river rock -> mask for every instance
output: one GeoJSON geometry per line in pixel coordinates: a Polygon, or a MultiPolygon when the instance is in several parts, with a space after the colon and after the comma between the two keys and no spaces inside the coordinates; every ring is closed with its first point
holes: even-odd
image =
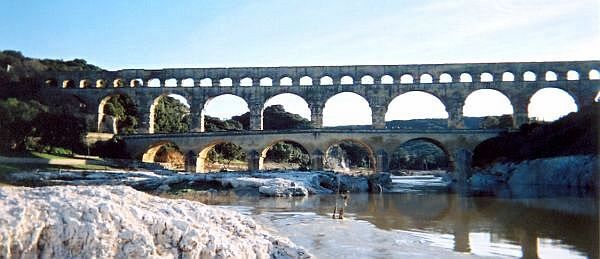
{"type": "Polygon", "coordinates": [[[309,258],[309,254],[286,239],[274,236],[260,227],[250,218],[233,211],[212,207],[194,201],[165,199],[154,196],[123,186],[56,186],[36,188],[16,187],[0,187],[0,252],[0,258],[186,258],[309,258]]]}

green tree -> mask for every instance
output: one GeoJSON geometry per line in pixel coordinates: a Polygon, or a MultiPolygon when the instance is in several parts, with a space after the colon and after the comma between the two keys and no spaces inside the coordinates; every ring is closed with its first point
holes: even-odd
{"type": "Polygon", "coordinates": [[[118,132],[122,134],[130,134],[135,133],[138,124],[137,119],[137,109],[135,104],[132,99],[124,95],[115,95],[108,100],[104,107],[104,114],[110,115],[115,117],[117,121],[118,132]]]}
{"type": "Polygon", "coordinates": [[[179,101],[174,98],[169,96],[166,96],[159,99],[157,104],[155,108],[155,131],[161,133],[179,133],[188,132],[190,127],[190,111],[188,107],[179,101]]]}

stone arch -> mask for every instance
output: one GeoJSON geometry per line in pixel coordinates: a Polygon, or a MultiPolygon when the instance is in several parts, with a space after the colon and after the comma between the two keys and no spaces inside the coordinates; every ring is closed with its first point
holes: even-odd
{"type": "Polygon", "coordinates": [[[248,87],[253,85],[253,79],[249,77],[246,77],[241,79],[239,85],[241,86],[248,87]]]}
{"type": "Polygon", "coordinates": [[[442,73],[439,77],[439,82],[442,83],[452,83],[452,79],[453,80],[451,75],[447,73],[442,73]]]}
{"type": "MultiPolygon", "coordinates": [[[[210,169],[206,163],[209,155],[209,152],[217,146],[216,145],[229,143],[241,148],[241,150],[247,158],[250,154],[238,145],[225,139],[221,139],[219,140],[215,140],[201,148],[198,154],[196,162],[196,172],[206,173],[212,171],[217,168],[210,169]]],[[[245,169],[240,166],[239,171],[245,171],[249,169],[248,165],[246,165],[245,169]]],[[[230,168],[221,167],[218,171],[225,169],[232,169],[230,168]]],[[[238,171],[237,169],[233,171],[238,171]]]]}
{"type": "MultiPolygon", "coordinates": [[[[291,110],[285,110],[288,112],[293,113],[299,115],[304,118],[310,120],[311,116],[311,112],[310,107],[308,103],[305,98],[301,96],[296,93],[285,91],[286,92],[281,92],[273,94],[267,97],[263,105],[263,110],[270,106],[268,102],[272,102],[274,99],[283,98],[287,100],[281,100],[280,104],[281,103],[285,103],[294,104],[291,110]],[[307,114],[307,117],[301,115],[303,114],[307,114]]],[[[261,111],[261,121],[264,121],[264,116],[261,111]]]]}
{"type": "Polygon", "coordinates": [[[459,77],[459,81],[461,82],[465,82],[469,83],[473,82],[472,77],[469,73],[463,72],[465,73],[461,73],[459,77]]]}
{"type": "Polygon", "coordinates": [[[62,88],[74,88],[75,86],[75,81],[73,80],[64,80],[62,84],[62,88]]]}
{"type": "Polygon", "coordinates": [[[600,72],[596,69],[591,69],[588,74],[589,81],[590,80],[600,80],[600,72]]]}
{"type": "Polygon", "coordinates": [[[343,85],[350,85],[354,84],[354,80],[351,76],[347,75],[340,77],[340,84],[343,85]]]}
{"type": "MultiPolygon", "coordinates": [[[[445,157],[446,161],[445,168],[440,168],[449,171],[453,171],[454,167],[454,163],[453,158],[448,149],[444,144],[437,140],[432,138],[424,137],[419,137],[417,138],[413,138],[403,142],[399,145],[395,147],[393,151],[390,155],[390,165],[389,163],[390,170],[397,169],[401,169],[396,167],[396,166],[399,161],[395,161],[395,159],[400,159],[396,156],[398,156],[397,151],[404,146],[405,147],[413,143],[420,142],[425,142],[431,144],[441,150],[445,157]]],[[[425,164],[423,169],[429,170],[433,168],[428,168],[426,164],[425,164]]],[[[439,161],[442,162],[444,161],[439,161]]]]}
{"type": "Polygon", "coordinates": [[[374,79],[373,77],[369,75],[366,75],[361,78],[361,84],[366,85],[370,85],[374,84],[374,79]]]}
{"type": "Polygon", "coordinates": [[[480,117],[489,116],[514,115],[514,108],[510,100],[511,98],[499,90],[490,88],[480,89],[470,92],[465,99],[463,107],[463,116],[468,117],[480,117]]]}
{"type": "Polygon", "coordinates": [[[390,75],[383,75],[380,80],[381,84],[393,84],[394,82],[394,78],[390,75]]]}
{"type": "Polygon", "coordinates": [[[175,78],[170,78],[164,81],[164,86],[167,87],[177,87],[178,85],[178,80],[175,78]]]}
{"type": "Polygon", "coordinates": [[[87,79],[84,79],[79,82],[79,88],[88,88],[92,85],[92,81],[87,79]]]}
{"type": "Polygon", "coordinates": [[[313,85],[313,79],[310,77],[308,76],[304,76],[300,78],[299,83],[300,86],[308,86],[313,85]]]}
{"type": "Polygon", "coordinates": [[[328,76],[324,76],[320,78],[319,83],[321,85],[333,85],[333,81],[332,77],[328,76]]]}
{"type": "Polygon", "coordinates": [[[557,87],[547,87],[536,90],[535,93],[530,96],[528,108],[528,117],[535,120],[552,121],[557,119],[571,112],[576,112],[580,106],[573,94],[568,90],[557,87]],[[546,113],[546,116],[537,116],[543,113],[546,113]]]}
{"type": "Polygon", "coordinates": [[[513,73],[509,71],[507,71],[502,74],[502,81],[509,82],[511,82],[515,80],[515,77],[513,73]]]}
{"type": "Polygon", "coordinates": [[[553,71],[547,71],[545,74],[545,81],[557,81],[558,79],[558,78],[557,74],[553,71]]]}
{"type": "Polygon", "coordinates": [[[362,94],[350,91],[340,92],[328,97],[324,103],[323,112],[323,126],[360,125],[372,125],[372,113],[370,105],[367,98],[365,98],[362,94]],[[352,114],[352,116],[343,116],[348,118],[357,119],[357,122],[350,124],[338,124],[341,123],[349,123],[347,122],[343,122],[342,114],[352,114]],[[349,104],[348,100],[350,99],[354,99],[349,104]]]}
{"type": "Polygon", "coordinates": [[[125,86],[125,84],[122,78],[118,78],[113,80],[113,87],[116,88],[121,88],[125,86]]]}
{"type": "MultiPolygon", "coordinates": [[[[150,105],[148,122],[149,122],[148,134],[149,133],[151,134],[156,133],[156,112],[157,106],[162,98],[167,97],[174,95],[180,96],[182,98],[186,99],[186,103],[181,103],[187,106],[189,106],[190,105],[189,100],[190,99],[184,92],[180,92],[180,91],[175,90],[170,92],[165,92],[153,99],[152,104],[150,105]]],[[[172,97],[180,102],[179,98],[172,97]]]]}
{"type": "Polygon", "coordinates": [[[147,87],[161,87],[161,80],[158,78],[153,78],[149,80],[148,79],[147,87]]]}
{"type": "Polygon", "coordinates": [[[273,80],[269,77],[264,77],[260,79],[259,84],[261,86],[273,86],[273,80]]]}
{"type": "Polygon", "coordinates": [[[143,154],[141,160],[145,163],[158,163],[162,166],[168,169],[173,170],[177,170],[179,171],[184,170],[185,164],[185,155],[183,152],[174,142],[164,140],[156,142],[149,146],[143,154]],[[169,163],[166,161],[156,161],[158,157],[160,150],[168,146],[169,147],[177,148],[179,155],[176,159],[175,163],[169,163]]]}
{"type": "Polygon", "coordinates": [[[140,78],[136,78],[138,79],[132,79],[130,82],[130,87],[142,87],[143,85],[143,80],[140,78]]]}
{"type": "Polygon", "coordinates": [[[199,86],[202,87],[212,87],[213,85],[213,80],[210,78],[202,78],[199,82],[199,86]]]}
{"type": "Polygon", "coordinates": [[[537,79],[537,77],[535,73],[531,71],[527,71],[523,73],[523,81],[536,81],[537,79]]]}
{"type": "Polygon", "coordinates": [[[427,118],[435,118],[444,119],[448,118],[448,114],[446,105],[442,99],[434,93],[421,90],[415,90],[402,93],[391,99],[387,104],[387,111],[385,115],[385,121],[400,120],[422,119],[427,118]],[[423,105],[430,109],[435,108],[437,115],[434,116],[423,113],[424,109],[419,105],[423,105]],[[412,111],[410,113],[406,113],[407,109],[412,111]],[[401,100],[405,98],[405,102],[401,100]],[[398,112],[397,115],[393,113],[398,112]],[[411,116],[405,117],[410,114],[411,116]]]}
{"type": "Polygon", "coordinates": [[[231,78],[223,78],[219,80],[219,86],[222,87],[231,87],[233,86],[233,82],[231,78]]]}
{"type": "MultiPolygon", "coordinates": [[[[265,146],[259,154],[259,162],[258,169],[261,170],[269,169],[270,168],[265,168],[265,159],[267,158],[267,154],[273,147],[275,145],[282,142],[285,143],[294,145],[298,148],[305,154],[307,155],[308,161],[307,167],[310,167],[311,159],[310,153],[308,151],[304,146],[296,141],[295,141],[288,139],[278,139],[276,140],[271,142],[265,146]]],[[[288,169],[292,169],[294,168],[290,168],[288,169]]],[[[289,168],[284,168],[287,169],[289,168]]]]}
{"type": "Polygon", "coordinates": [[[106,86],[106,80],[102,79],[98,79],[96,82],[96,88],[105,88],[106,86]]]}
{"type": "Polygon", "coordinates": [[[492,74],[488,72],[484,72],[480,74],[480,82],[493,82],[494,80],[494,78],[492,74]]]}
{"type": "Polygon", "coordinates": [[[421,75],[419,79],[419,83],[433,83],[433,76],[431,74],[425,73],[421,75]]]}
{"type": "Polygon", "coordinates": [[[186,78],[182,80],[181,81],[181,86],[184,87],[193,87],[195,86],[195,82],[193,78],[186,78]]]}
{"type": "MultiPolygon", "coordinates": [[[[350,138],[345,138],[343,139],[337,140],[327,143],[323,150],[325,150],[324,159],[325,167],[331,169],[331,166],[327,166],[330,162],[330,149],[335,146],[341,144],[345,142],[350,142],[356,144],[360,146],[366,150],[369,162],[369,167],[370,173],[374,173],[377,167],[376,162],[376,155],[372,147],[367,143],[361,140],[354,139],[350,138]]],[[[340,171],[339,169],[334,168],[333,171],[340,171]]],[[[341,171],[343,172],[349,172],[347,171],[341,171]]],[[[347,168],[350,169],[351,167],[347,168]]]]}
{"type": "Polygon", "coordinates": [[[580,76],[578,72],[574,70],[569,70],[566,75],[567,80],[579,80],[580,78],[580,76]]]}
{"type": "Polygon", "coordinates": [[[403,84],[410,84],[414,83],[414,79],[412,75],[410,74],[403,74],[400,78],[400,83],[403,84]]]}
{"type": "Polygon", "coordinates": [[[291,77],[287,76],[283,76],[285,77],[280,78],[279,82],[280,82],[279,86],[291,86],[293,85],[293,81],[291,77]]]}
{"type": "Polygon", "coordinates": [[[106,121],[108,115],[105,114],[104,111],[106,105],[110,99],[119,96],[123,96],[131,100],[133,100],[129,95],[122,93],[118,92],[114,92],[110,94],[103,97],[99,100],[97,120],[97,131],[102,133],[103,132],[109,131],[109,133],[117,134],[121,132],[118,131],[118,122],[117,118],[111,118],[112,121],[106,121]]]}

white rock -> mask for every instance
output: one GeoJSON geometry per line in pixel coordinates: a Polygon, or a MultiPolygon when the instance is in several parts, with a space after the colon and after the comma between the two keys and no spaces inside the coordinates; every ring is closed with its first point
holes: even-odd
{"type": "Polygon", "coordinates": [[[8,187],[0,187],[0,258],[179,258],[309,258],[309,254],[286,239],[273,236],[259,226],[251,219],[236,212],[212,207],[194,201],[164,199],[146,194],[125,186],[57,186],[40,188],[8,187]]]}

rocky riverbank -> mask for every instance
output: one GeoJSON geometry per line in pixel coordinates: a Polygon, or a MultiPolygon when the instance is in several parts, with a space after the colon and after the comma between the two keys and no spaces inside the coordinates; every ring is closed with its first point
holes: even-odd
{"type": "Polygon", "coordinates": [[[342,191],[357,192],[376,192],[385,191],[391,184],[390,173],[380,173],[371,175],[357,176],[338,174],[327,172],[296,172],[292,171],[280,172],[232,173],[187,174],[164,171],[151,172],[147,171],[92,171],[70,170],[69,171],[51,172],[37,171],[13,173],[4,176],[3,181],[13,185],[32,186],[61,185],[126,185],[142,191],[161,192],[182,189],[234,189],[254,192],[266,196],[304,196],[312,194],[324,194],[337,192],[338,188],[342,191]]]}
{"type": "Polygon", "coordinates": [[[88,258],[215,258],[307,258],[312,257],[305,250],[295,245],[285,238],[274,236],[255,223],[252,219],[233,211],[212,207],[194,201],[166,199],[146,194],[125,186],[56,186],[38,188],[16,187],[0,187],[0,258],[73,258],[77,257],[88,258]]]}
{"type": "Polygon", "coordinates": [[[529,160],[517,163],[497,163],[485,169],[476,170],[469,180],[471,187],[478,190],[486,190],[497,188],[500,186],[506,186],[514,190],[518,190],[532,188],[527,186],[552,187],[560,187],[584,190],[593,190],[597,191],[600,185],[598,165],[598,157],[593,155],[577,155],[575,156],[566,156],[529,160]]]}

